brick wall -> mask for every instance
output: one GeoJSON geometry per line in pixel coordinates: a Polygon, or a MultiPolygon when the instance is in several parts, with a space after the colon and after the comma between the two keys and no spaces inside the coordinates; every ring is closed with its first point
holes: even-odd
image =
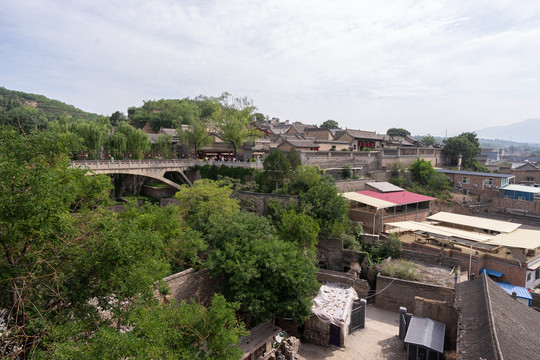
{"type": "Polygon", "coordinates": [[[505,208],[513,209],[517,209],[527,211],[531,213],[540,214],[540,199],[536,199],[532,201],[526,201],[522,200],[498,198],[493,201],[493,205],[501,209],[507,209],[505,208]]]}
{"type": "Polygon", "coordinates": [[[445,349],[455,349],[456,347],[458,317],[458,313],[455,307],[450,303],[446,301],[433,300],[427,299],[417,296],[415,299],[415,307],[413,311],[415,315],[428,318],[446,324],[445,335],[445,349]]]}
{"type": "Polygon", "coordinates": [[[172,297],[179,303],[183,301],[188,301],[193,298],[198,303],[208,306],[218,286],[218,280],[210,277],[210,273],[208,269],[204,269],[197,272],[192,268],[183,271],[169,276],[163,279],[169,286],[171,290],[167,298],[172,297]]]}
{"type": "Polygon", "coordinates": [[[415,297],[417,296],[431,300],[438,300],[447,302],[453,305],[455,296],[455,289],[446,287],[421,283],[417,282],[398,279],[388,277],[378,274],[376,281],[376,296],[375,305],[381,308],[397,312],[401,306],[411,309],[415,309],[415,297]]]}

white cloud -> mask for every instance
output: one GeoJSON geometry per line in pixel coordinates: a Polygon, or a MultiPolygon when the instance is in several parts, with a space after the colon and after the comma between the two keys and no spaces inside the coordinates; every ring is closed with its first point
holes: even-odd
{"type": "Polygon", "coordinates": [[[5,0],[0,15],[0,31],[5,35],[0,43],[0,54],[5,61],[0,72],[4,87],[41,93],[92,111],[107,114],[139,105],[146,99],[193,97],[200,94],[218,95],[225,90],[239,96],[251,96],[262,112],[281,118],[317,124],[331,117],[344,126],[384,130],[397,124],[419,133],[443,134],[446,128],[457,133],[539,116],[536,104],[539,73],[540,3],[535,1],[484,1],[466,2],[444,1],[228,1],[76,1],[41,1],[30,5],[16,0],[5,0]]]}

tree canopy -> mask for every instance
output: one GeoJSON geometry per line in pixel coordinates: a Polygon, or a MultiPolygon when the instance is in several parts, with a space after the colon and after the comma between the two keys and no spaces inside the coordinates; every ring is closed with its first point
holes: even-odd
{"type": "Polygon", "coordinates": [[[462,166],[466,169],[475,170],[476,162],[475,158],[481,153],[480,146],[476,133],[472,132],[465,132],[460,135],[443,140],[444,147],[443,148],[443,152],[447,159],[450,166],[457,166],[460,154],[462,157],[462,166]]]}
{"type": "Polygon", "coordinates": [[[330,119],[325,121],[319,126],[322,128],[332,129],[336,129],[339,128],[338,122],[334,120],[330,119]]]}
{"type": "Polygon", "coordinates": [[[144,355],[153,358],[238,359],[239,349],[232,346],[245,331],[234,315],[238,305],[229,303],[217,296],[208,309],[190,303],[178,306],[160,305],[155,297],[158,281],[175,269],[197,265],[206,246],[201,234],[186,226],[179,208],[150,206],[142,208],[128,206],[125,212],[113,213],[108,210],[110,179],[103,175],[88,176],[81,170],[70,168],[66,154],[74,139],[72,134],[32,133],[24,137],[13,128],[0,128],[0,239],[3,255],[0,259],[0,310],[1,322],[5,327],[0,334],[0,358],[94,358],[113,359],[144,355]]]}
{"type": "Polygon", "coordinates": [[[408,130],[401,128],[389,128],[386,133],[387,135],[394,136],[404,137],[408,135],[410,135],[410,133],[408,130]]]}

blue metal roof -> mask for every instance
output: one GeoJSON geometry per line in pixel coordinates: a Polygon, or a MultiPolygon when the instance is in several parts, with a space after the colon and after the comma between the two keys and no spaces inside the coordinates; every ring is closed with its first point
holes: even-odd
{"type": "Polygon", "coordinates": [[[505,283],[496,283],[509,294],[512,295],[513,292],[515,292],[517,296],[517,297],[525,299],[532,301],[532,297],[530,293],[527,288],[522,287],[509,284],[505,283]]]}
{"type": "Polygon", "coordinates": [[[515,176],[511,174],[489,173],[482,172],[466,171],[451,170],[441,169],[437,169],[438,172],[452,174],[459,174],[463,175],[480,176],[496,178],[510,178],[515,176]]]}
{"type": "Polygon", "coordinates": [[[412,316],[410,321],[404,341],[405,343],[417,345],[429,348],[443,354],[444,346],[445,324],[426,318],[416,316],[412,316]]]}
{"type": "Polygon", "coordinates": [[[487,275],[491,275],[496,277],[500,277],[504,274],[501,272],[486,268],[481,268],[480,273],[481,275],[484,271],[486,274],[487,275]]]}

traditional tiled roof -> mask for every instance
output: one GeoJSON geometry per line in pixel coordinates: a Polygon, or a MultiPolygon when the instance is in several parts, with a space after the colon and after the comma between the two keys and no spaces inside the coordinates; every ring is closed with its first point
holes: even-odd
{"type": "Polygon", "coordinates": [[[531,359],[538,358],[540,350],[540,313],[514,299],[484,273],[476,279],[456,285],[456,304],[459,314],[457,356],[461,360],[478,359],[494,360],[503,359],[531,359]]]}
{"type": "Polygon", "coordinates": [[[367,131],[359,130],[347,129],[346,132],[351,136],[355,138],[365,139],[376,140],[383,140],[385,139],[384,135],[377,134],[376,132],[367,131]]]}

